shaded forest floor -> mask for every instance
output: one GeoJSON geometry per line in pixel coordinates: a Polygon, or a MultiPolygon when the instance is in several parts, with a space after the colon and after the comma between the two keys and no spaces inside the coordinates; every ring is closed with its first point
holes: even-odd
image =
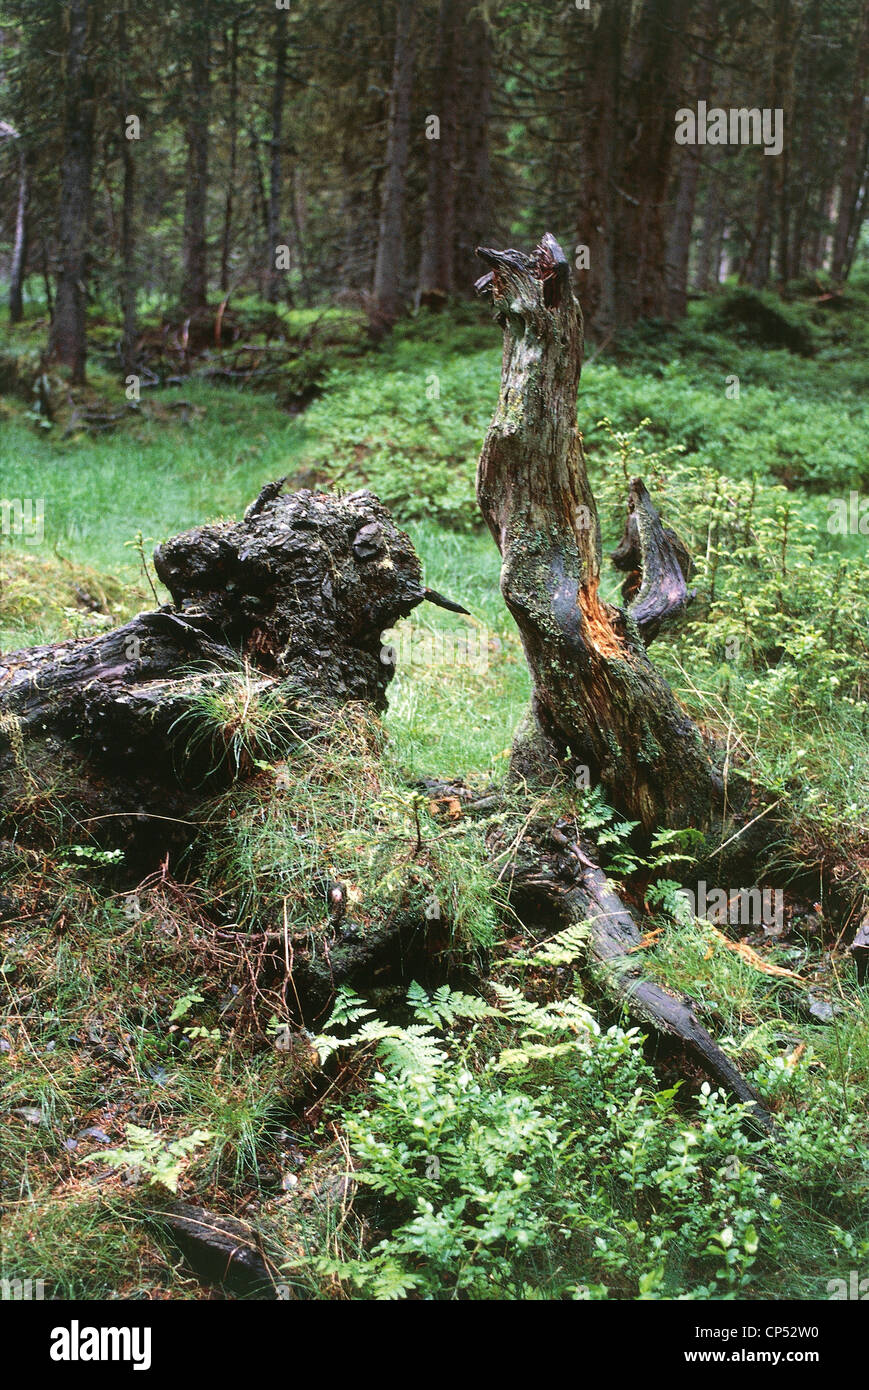
{"type": "MultiPolygon", "coordinates": [[[[869,884],[866,569],[868,289],[858,284],[834,300],[805,285],[789,304],[733,291],[696,304],[681,326],[645,325],[584,368],[579,412],[608,550],[620,535],[627,478],[638,472],[697,560],[695,605],[652,653],[692,715],[727,747],[729,772],[773,796],[786,831],[766,870],[786,891],[781,929],[729,928],[736,951],[704,920],[675,921],[672,896],[691,844],[691,827],[652,863],[632,851],[629,831],[595,794],[579,788],[521,814],[574,822],[647,920],[646,971],[686,993],[782,1124],[776,1149],[741,1126],[738,1108],[655,1067],[620,1019],[591,1020],[575,976],[577,941],[546,948],[521,938],[505,889],[480,849],[488,815],[455,798],[419,797],[420,778],[460,779],[480,792],[499,782],[529,687],[522,652],[498,593],[498,553],[476,526],[473,473],[498,383],[497,333],[479,305],[403,324],[385,345],[369,347],[358,316],[288,314],[284,331],[300,343],[274,378],[233,385],[213,375],[238,360],[238,345],[196,359],[184,383],[149,390],[113,431],[93,437],[80,399],[54,384],[54,422],[14,386],[45,330],[35,319],[9,338],[0,438],[2,497],[45,499],[45,544],[0,536],[0,650],[101,631],[154,602],[143,561],[158,540],[206,520],[237,515],[266,482],[288,473],[290,486],[373,487],[413,536],[430,586],[463,602],[473,617],[417,615],[386,638],[399,652],[384,732],[347,720],[341,756],[302,748],[284,761],[281,799],[266,769],[231,794],[231,807],[202,809],[207,850],[194,877],[172,862],[137,887],[102,844],[74,834],[44,787],[20,811],[54,848],[21,857],[6,826],[0,852],[7,1014],[1,1057],[10,1138],[4,1168],[4,1277],[44,1278],[57,1297],[212,1297],[153,1217],[151,1177],[169,1172],[185,1199],[237,1216],[260,1235],[275,1282],[296,1296],[828,1298],[828,1281],[868,1272],[869,1000],[845,946],[865,910],[869,884]],[[286,1000],[257,974],[256,948],[214,936],[213,902],[232,925],[323,924],[309,884],[337,872],[356,886],[360,930],[439,901],[447,930],[443,954],[465,994],[411,1000],[372,982],[371,1003],[412,1051],[424,1030],[439,1060],[418,1056],[415,1084],[376,1030],[321,1068],[303,1034],[278,1047],[286,1000]]],[[[100,325],[88,404],[118,404],[121,389],[110,365],[111,324],[100,325]]],[[[351,1028],[357,1004],[344,998],[338,1023],[351,1028]]],[[[314,1036],[328,1029],[323,1016],[304,1020],[314,1036]]]]}

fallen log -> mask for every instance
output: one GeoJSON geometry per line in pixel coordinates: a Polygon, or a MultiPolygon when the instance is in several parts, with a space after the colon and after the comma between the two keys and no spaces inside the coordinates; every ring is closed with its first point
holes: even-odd
{"type": "Polygon", "coordinates": [[[153,1208],[148,1212],[152,1223],[169,1235],[196,1274],[206,1283],[219,1285],[250,1297],[275,1298],[279,1272],[264,1256],[259,1238],[255,1231],[236,1218],[215,1213],[191,1204],[176,1200],[153,1208]]]}
{"type": "MultiPolygon", "coordinates": [[[[572,842],[556,825],[541,837],[540,826],[523,835],[511,861],[511,892],[519,915],[538,931],[541,919],[554,918],[561,929],[576,924],[587,930],[587,954],[579,967],[601,996],[647,1031],[658,1053],[678,1054],[705,1077],[751,1107],[750,1116],[768,1132],[775,1128],[773,1119],[735,1065],[699,1021],[691,1002],[645,977],[636,959],[644,940],[638,924],[594,859],[594,846],[572,842]]],[[[490,849],[501,849],[501,837],[497,831],[490,838],[490,849]]]]}

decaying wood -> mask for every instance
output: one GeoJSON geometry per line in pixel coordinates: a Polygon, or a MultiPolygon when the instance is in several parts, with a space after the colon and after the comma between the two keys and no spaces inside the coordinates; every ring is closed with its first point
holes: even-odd
{"type": "Polygon", "coordinates": [[[696,595],[686,587],[692,568],[690,556],[684,544],[671,528],[664,527],[642,480],[635,477],[631,483],[628,500],[628,513],[622,538],[610,557],[614,567],[627,574],[622,586],[622,597],[647,646],[665,624],[680,613],[696,595]]]}
{"type": "Polygon", "coordinates": [[[196,694],[245,669],[256,691],[280,694],[290,706],[302,699],[326,706],[358,701],[382,712],[394,667],[384,656],[380,635],[429,596],[412,544],[372,493],[363,491],[341,498],[307,491],[281,496],[281,482],[267,485],[239,522],[204,526],[169,540],[155,552],[155,568],[173,601],[104,635],[6,654],[0,657],[0,803],[0,810],[14,811],[20,791],[6,772],[49,786],[59,771],[71,774],[66,786],[83,819],[99,814],[135,817],[142,812],[174,817],[200,784],[203,770],[192,763],[181,778],[170,731],[196,694]]]}
{"type": "Polygon", "coordinates": [[[687,1051],[710,1079],[722,1085],[738,1099],[753,1106],[753,1114],[769,1128],[772,1124],[771,1118],[738,1070],[701,1024],[687,1001],[645,978],[633,962],[642,938],[634,919],[614,892],[600,868],[593,864],[583,866],[577,884],[565,896],[564,904],[569,921],[586,921],[590,931],[589,974],[610,999],[622,1001],[632,1018],[653,1030],[658,1037],[673,1040],[687,1051]]]}
{"type": "MultiPolygon", "coordinates": [[[[502,556],[501,591],[520,632],[533,683],[532,704],[514,740],[511,768],[515,779],[551,781],[575,762],[586,766],[590,783],[601,784],[613,804],[648,830],[658,825],[709,827],[721,813],[722,784],[697,731],[646,654],[646,644],[687,605],[690,558],[677,535],[664,527],[641,479],[631,481],[625,532],[612,560],[627,576],[623,590],[627,611],[612,607],[600,598],[601,539],[596,507],[586,470],[576,411],[584,329],[566,258],[554,238],[547,234],[532,254],[482,249],[477,253],[491,269],[476,285],[491,296],[504,336],[500,398],[478,462],[477,491],[480,508],[502,556]]],[[[742,1076],[699,1022],[689,1003],[643,977],[635,956],[642,937],[631,915],[588,853],[555,829],[568,858],[568,873],[553,873],[543,847],[530,867],[530,880],[566,921],[586,923],[589,933],[588,971],[601,991],[646,1028],[684,1049],[709,1077],[752,1106],[763,1124],[770,1120],[742,1076]]]]}
{"type": "MultiPolygon", "coordinates": [[[[588,929],[588,954],[581,967],[599,993],[626,1013],[649,1034],[659,1049],[683,1054],[708,1079],[752,1107],[750,1115],[769,1131],[774,1122],[742,1075],[700,1022],[690,1002],[643,976],[640,952],[644,940],[637,923],[593,857],[593,846],[574,843],[557,825],[548,832],[548,844],[533,830],[520,844],[512,864],[514,893],[520,916],[538,921],[550,913],[564,926],[579,923],[588,929]]],[[[499,841],[496,833],[491,847],[499,841]]]]}
{"type": "Polygon", "coordinates": [[[275,1284],[278,1273],[265,1259],[256,1233],[236,1218],[218,1214],[181,1201],[174,1201],[152,1209],[152,1220],[169,1234],[198,1276],[209,1283],[222,1285],[239,1292],[264,1298],[275,1298],[275,1284]]]}
{"type": "MultiPolygon", "coordinates": [[[[582,315],[572,290],[570,268],[559,245],[548,233],[533,253],[480,249],[478,254],[492,270],[478,282],[478,290],[490,294],[505,335],[500,396],[479,460],[477,486],[479,506],[502,555],[501,591],[519,629],[533,681],[532,706],[514,745],[512,767],[517,777],[535,777],[570,760],[588,767],[591,782],[602,784],[614,805],[645,825],[709,825],[721,805],[722,784],[697,731],[648,657],[636,620],[600,599],[600,529],[577,426],[576,400],[582,359],[582,315]]],[[[632,488],[633,512],[644,573],[637,599],[640,620],[650,632],[685,602],[683,574],[681,589],[673,571],[674,546],[663,540],[660,525],[641,484],[632,488]]]]}

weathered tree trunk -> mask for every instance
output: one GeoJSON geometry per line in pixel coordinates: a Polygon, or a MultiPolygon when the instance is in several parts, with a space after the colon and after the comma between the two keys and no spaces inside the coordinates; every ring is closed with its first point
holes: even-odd
{"type": "Polygon", "coordinates": [[[29,175],[26,151],[22,141],[19,151],[19,181],[13,246],[10,270],[9,301],[9,315],[10,323],[15,324],[21,322],[23,315],[23,285],[26,272],[27,252],[27,219],[29,195],[29,175]]]}
{"type": "Polygon", "coordinates": [[[280,239],[282,172],[283,117],[286,80],[287,10],[280,9],[275,12],[273,44],[274,62],[271,114],[271,135],[269,165],[269,188],[267,222],[266,298],[271,304],[278,301],[285,274],[277,268],[277,250],[280,239]]]}
{"type": "Polygon", "coordinates": [[[385,168],[373,288],[374,305],[384,323],[392,323],[398,315],[400,304],[400,285],[404,255],[404,214],[410,131],[411,103],[415,51],[412,33],[414,0],[401,0],[398,7],[385,168]]]}
{"type": "Polygon", "coordinates": [[[92,0],[70,0],[65,81],[64,151],[61,172],[60,239],[60,271],[49,345],[49,357],[71,368],[72,382],[78,384],[84,383],[86,366],[86,312],[92,194],[92,176],[95,110],[95,94],[88,47],[89,35],[96,22],[96,7],[92,0]]]}
{"type": "Polygon", "coordinates": [[[191,0],[189,20],[190,69],[189,102],[187,125],[187,160],[183,250],[183,275],[180,307],[186,315],[207,305],[207,228],[206,224],[208,173],[210,94],[210,0],[191,0]]]}
{"type": "MultiPolygon", "coordinates": [[[[732,1062],[698,1020],[693,1004],[643,976],[641,951],[644,939],[638,925],[592,857],[593,846],[572,842],[557,825],[546,832],[542,824],[534,824],[518,842],[505,846],[511,857],[511,899],[519,916],[533,917],[539,933],[541,918],[553,917],[559,929],[574,924],[583,926],[588,934],[588,952],[580,968],[596,990],[618,1009],[623,1009],[645,1030],[650,1029],[657,1053],[682,1053],[677,1061],[689,1062],[692,1070],[699,1065],[702,1073],[734,1094],[740,1101],[752,1105],[754,1118],[765,1128],[772,1128],[772,1119],[732,1062]]],[[[489,836],[490,850],[504,854],[503,831],[494,829],[489,836]]]]}
{"type": "MultiPolygon", "coordinates": [[[[601,783],[616,806],[645,826],[709,824],[720,804],[721,784],[696,729],[650,661],[633,616],[603,603],[600,597],[600,533],[595,503],[587,477],[575,410],[582,351],[582,317],[573,293],[569,266],[558,244],[548,234],[532,255],[481,249],[480,256],[493,270],[478,285],[491,293],[505,333],[500,399],[478,463],[477,492],[481,509],[502,555],[501,591],[520,632],[534,684],[531,710],[514,744],[512,767],[516,776],[534,776],[569,759],[589,768],[590,780],[601,783]]],[[[674,576],[680,565],[668,562],[658,567],[667,582],[644,584],[639,593],[644,624],[658,624],[686,600],[674,576]]],[[[660,560],[668,543],[636,480],[631,500],[637,523],[637,542],[654,534],[660,560]]]]}

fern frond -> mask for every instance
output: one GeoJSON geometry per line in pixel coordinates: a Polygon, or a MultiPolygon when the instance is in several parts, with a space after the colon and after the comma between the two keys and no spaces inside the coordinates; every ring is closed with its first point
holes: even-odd
{"type": "Polygon", "coordinates": [[[530,963],[546,966],[569,965],[584,957],[587,952],[589,937],[589,926],[586,921],[572,924],[551,938],[541,946],[540,950],[530,957],[530,963]]]}

